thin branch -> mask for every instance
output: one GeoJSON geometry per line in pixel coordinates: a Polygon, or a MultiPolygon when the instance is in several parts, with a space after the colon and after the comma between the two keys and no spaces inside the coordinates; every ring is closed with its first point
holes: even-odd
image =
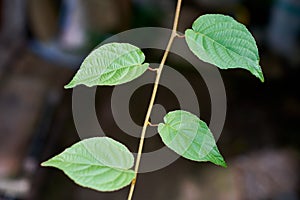
{"type": "Polygon", "coordinates": [[[141,134],[140,142],[135,166],[135,177],[131,184],[130,191],[129,190],[128,200],[131,200],[134,192],[136,182],[140,164],[142,152],[147,128],[152,110],[156,96],[161,75],[162,71],[163,68],[168,56],[172,45],[177,34],[178,23],[181,9],[182,0],[178,0],[176,10],[173,27],[171,36],[170,37],[168,44],[161,62],[159,67],[157,73],[151,98],[150,101],[147,113],[145,119],[141,134]]]}

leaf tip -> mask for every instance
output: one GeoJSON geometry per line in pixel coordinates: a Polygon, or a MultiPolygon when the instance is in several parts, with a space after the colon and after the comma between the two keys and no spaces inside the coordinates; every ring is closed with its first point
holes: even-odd
{"type": "Polygon", "coordinates": [[[40,165],[43,167],[57,167],[58,159],[57,161],[56,157],[54,157],[50,159],[41,163],[40,165]]]}
{"type": "Polygon", "coordinates": [[[259,78],[262,83],[264,83],[265,80],[263,74],[261,74],[261,76],[259,78]]]}
{"type": "Polygon", "coordinates": [[[70,83],[66,85],[65,84],[64,89],[70,89],[74,87],[75,86],[71,83],[70,83]]]}
{"type": "Polygon", "coordinates": [[[220,165],[221,167],[226,168],[229,166],[227,164],[224,159],[223,161],[220,165]]]}
{"type": "Polygon", "coordinates": [[[260,67],[260,70],[259,70],[257,75],[256,75],[260,80],[263,84],[265,80],[264,77],[263,73],[260,67]]]}
{"type": "Polygon", "coordinates": [[[262,69],[260,65],[258,64],[253,68],[248,70],[263,83],[265,81],[262,69]]]}
{"type": "Polygon", "coordinates": [[[49,167],[49,161],[44,161],[46,162],[42,162],[40,165],[43,167],[49,167]]]}
{"type": "Polygon", "coordinates": [[[219,159],[215,161],[211,161],[212,163],[218,166],[225,168],[229,167],[228,166],[226,162],[222,156],[220,159],[219,157],[219,159]]]}

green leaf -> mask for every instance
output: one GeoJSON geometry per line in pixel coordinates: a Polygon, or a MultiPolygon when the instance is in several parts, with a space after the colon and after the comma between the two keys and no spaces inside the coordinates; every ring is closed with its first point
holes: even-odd
{"type": "Polygon", "coordinates": [[[81,186],[86,187],[100,191],[112,191],[120,189],[130,184],[135,175],[134,171],[130,170],[133,166],[134,159],[133,156],[127,148],[122,144],[112,139],[105,137],[97,137],[84,140],[77,143],[60,154],[43,163],[42,166],[56,167],[56,168],[60,169],[76,183],[81,186]]]}
{"type": "Polygon", "coordinates": [[[216,145],[216,143],[212,134],[205,122],[201,121],[198,117],[186,111],[177,110],[177,111],[169,112],[164,118],[164,123],[160,123],[158,127],[158,131],[163,141],[167,146],[178,154],[188,159],[195,161],[209,161],[217,165],[221,166],[226,167],[226,164],[216,145]]]}
{"type": "Polygon", "coordinates": [[[116,85],[125,83],[133,80],[142,75],[148,68],[149,64],[147,63],[143,64],[145,57],[142,51],[137,47],[130,44],[124,43],[110,43],[102,46],[98,48],[91,52],[83,62],[80,68],[77,73],[73,79],[65,88],[72,88],[78,85],[82,84],[90,87],[98,85],[116,85]]]}
{"type": "Polygon", "coordinates": [[[259,63],[259,58],[258,49],[254,38],[244,25],[236,21],[231,17],[218,14],[208,14],[199,17],[193,24],[193,29],[189,29],[185,32],[187,44],[193,53],[200,59],[211,64],[213,64],[222,69],[235,68],[242,68],[248,70],[263,82],[264,80],[263,73],[259,63]]]}

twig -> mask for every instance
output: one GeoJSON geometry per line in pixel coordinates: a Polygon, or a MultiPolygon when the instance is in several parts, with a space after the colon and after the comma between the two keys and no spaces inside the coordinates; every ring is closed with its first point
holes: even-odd
{"type": "Polygon", "coordinates": [[[156,77],[152,94],[147,113],[145,119],[141,134],[140,142],[137,155],[135,167],[135,177],[132,182],[131,185],[128,197],[128,200],[131,200],[133,195],[137,178],[137,176],[139,169],[141,158],[143,148],[145,137],[146,132],[150,117],[151,113],[154,103],[159,83],[162,71],[163,68],[169,54],[169,52],[176,36],[177,36],[177,32],[178,24],[181,8],[182,0],[178,0],[177,5],[174,21],[172,32],[168,44],[161,62],[159,68],[158,68],[156,77]]]}

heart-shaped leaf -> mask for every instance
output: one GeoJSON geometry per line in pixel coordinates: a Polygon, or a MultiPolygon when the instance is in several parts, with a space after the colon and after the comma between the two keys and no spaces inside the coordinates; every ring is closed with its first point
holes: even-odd
{"type": "Polygon", "coordinates": [[[147,63],[142,64],[145,60],[145,57],[142,51],[137,47],[130,44],[124,43],[110,43],[99,47],[90,53],[83,62],[80,68],[73,79],[65,88],[72,88],[78,85],[82,84],[88,86],[88,87],[104,85],[116,85],[125,83],[131,81],[136,78],[142,75],[148,68],[149,64],[147,63]]]}
{"type": "Polygon", "coordinates": [[[259,63],[259,58],[258,49],[254,38],[244,25],[236,21],[231,17],[218,14],[208,14],[199,17],[193,24],[193,29],[189,29],[185,32],[187,44],[193,53],[200,59],[206,62],[213,64],[222,69],[235,68],[242,68],[248,70],[263,82],[264,80],[263,73],[259,63]]]}
{"type": "Polygon", "coordinates": [[[188,159],[195,161],[209,161],[217,165],[221,166],[226,167],[226,164],[216,145],[215,140],[211,132],[205,122],[201,121],[198,117],[186,111],[179,110],[177,111],[169,112],[164,118],[164,123],[160,123],[158,127],[158,132],[161,137],[163,142],[171,149],[180,155],[188,159]]]}
{"type": "Polygon", "coordinates": [[[60,154],[43,163],[42,166],[56,167],[56,168],[60,169],[76,183],[81,186],[86,187],[100,191],[112,191],[120,189],[130,184],[135,175],[134,171],[129,169],[133,167],[134,158],[128,149],[122,144],[112,139],[105,137],[97,137],[84,140],[77,143],[60,154]]]}

